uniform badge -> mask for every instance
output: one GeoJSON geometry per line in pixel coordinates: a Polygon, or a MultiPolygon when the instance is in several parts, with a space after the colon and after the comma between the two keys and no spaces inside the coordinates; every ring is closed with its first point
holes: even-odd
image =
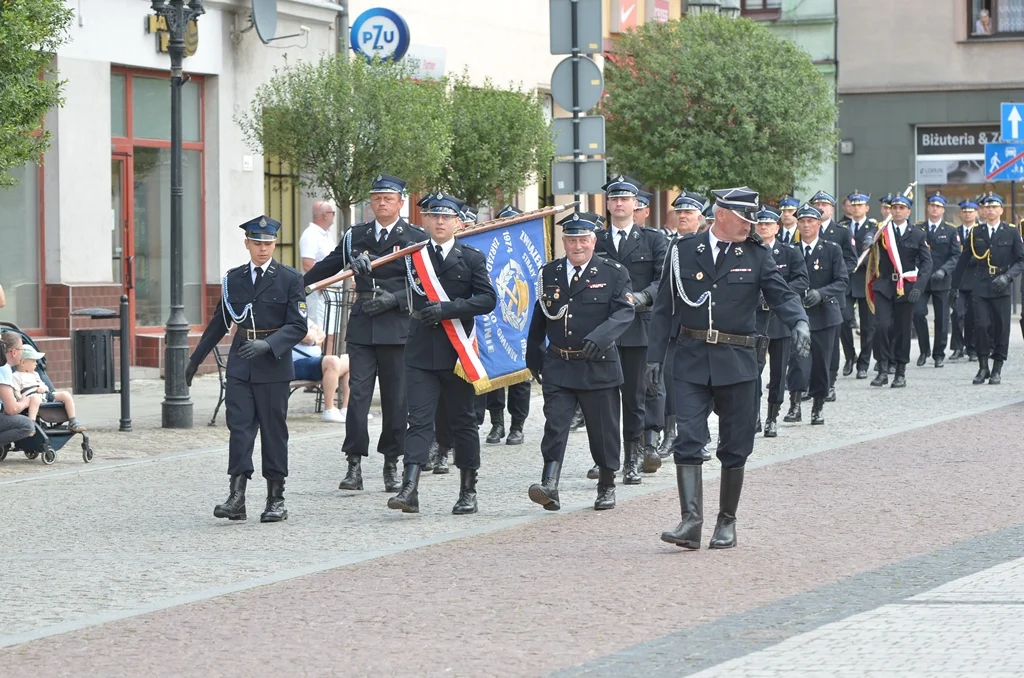
{"type": "Polygon", "coordinates": [[[702,280],[704,276],[703,272],[699,271],[698,271],[695,276],[697,280],[702,280]]]}
{"type": "Polygon", "coordinates": [[[550,308],[552,306],[552,302],[549,300],[547,301],[546,302],[546,306],[550,308]]]}
{"type": "Polygon", "coordinates": [[[735,254],[738,258],[739,257],[743,255],[743,252],[742,247],[738,246],[734,247],[735,254]]]}
{"type": "Polygon", "coordinates": [[[820,264],[818,259],[817,258],[814,262],[813,266],[814,270],[820,270],[820,264]]]}
{"type": "Polygon", "coordinates": [[[705,245],[702,243],[697,246],[696,251],[699,255],[705,251],[705,245]]]}
{"type": "Polygon", "coordinates": [[[403,232],[403,228],[402,226],[398,226],[395,230],[395,233],[400,234],[404,233],[403,232]]]}
{"type": "Polygon", "coordinates": [[[307,309],[307,305],[305,301],[299,301],[298,304],[298,312],[303,318],[307,318],[308,313],[307,309]]]}
{"type": "Polygon", "coordinates": [[[414,278],[414,282],[416,285],[420,285],[421,283],[420,279],[418,278],[414,278]]]}
{"type": "Polygon", "coordinates": [[[634,299],[632,294],[630,293],[626,293],[625,296],[627,302],[632,305],[634,304],[634,299]]]}
{"type": "Polygon", "coordinates": [[[605,287],[607,283],[593,283],[595,284],[590,284],[589,283],[588,288],[592,289],[596,289],[605,287]]]}
{"type": "Polygon", "coordinates": [[[561,290],[557,289],[554,292],[553,297],[556,301],[557,300],[560,298],[560,291],[561,290]]]}
{"type": "Polygon", "coordinates": [[[598,271],[596,267],[592,267],[589,271],[589,272],[591,275],[595,275],[599,272],[598,271]]]}

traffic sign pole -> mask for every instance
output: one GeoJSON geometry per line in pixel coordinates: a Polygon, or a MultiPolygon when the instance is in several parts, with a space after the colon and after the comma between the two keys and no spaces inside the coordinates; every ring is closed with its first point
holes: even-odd
{"type": "Polygon", "coordinates": [[[573,125],[574,191],[574,200],[580,202],[580,167],[579,163],[581,160],[579,116],[579,64],[580,54],[578,36],[578,0],[571,0],[571,30],[572,62],[573,104],[572,111],[573,125]]]}

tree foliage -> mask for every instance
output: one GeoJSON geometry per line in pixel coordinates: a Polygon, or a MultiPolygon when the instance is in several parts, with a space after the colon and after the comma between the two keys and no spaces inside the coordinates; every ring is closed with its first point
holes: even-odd
{"type": "Polygon", "coordinates": [[[236,117],[248,145],[258,152],[276,156],[298,173],[301,186],[322,191],[338,205],[343,220],[351,205],[365,198],[375,177],[380,173],[394,174],[409,182],[409,190],[420,190],[440,174],[451,143],[445,91],[441,82],[414,82],[406,65],[377,61],[371,62],[342,55],[324,57],[318,63],[302,62],[277,69],[269,81],[258,88],[248,112],[236,117]]]}
{"type": "Polygon", "coordinates": [[[440,185],[473,206],[485,202],[493,205],[509,199],[545,174],[554,151],[550,127],[541,101],[535,92],[525,92],[520,88],[499,89],[488,80],[480,87],[472,86],[467,73],[448,79],[452,138],[450,153],[440,180],[440,185]]]}
{"type": "Polygon", "coordinates": [[[607,116],[607,141],[613,166],[659,188],[685,187],[694,190],[749,184],[766,195],[780,195],[792,190],[801,179],[835,157],[837,107],[829,81],[816,70],[809,55],[790,41],[749,20],[702,14],[664,23],[650,22],[621,37],[606,65],[606,96],[601,107],[607,116]]]}
{"type": "Polygon", "coordinates": [[[16,182],[10,171],[40,157],[49,147],[50,133],[41,129],[43,117],[50,109],[62,103],[61,92],[63,83],[56,78],[53,56],[57,49],[66,39],[73,12],[61,0],[0,0],[0,187],[11,186],[16,182]]]}

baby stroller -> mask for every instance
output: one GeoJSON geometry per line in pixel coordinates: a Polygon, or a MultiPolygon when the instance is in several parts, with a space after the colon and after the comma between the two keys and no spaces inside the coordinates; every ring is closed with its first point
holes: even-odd
{"type": "MultiPolygon", "coordinates": [[[[44,465],[52,465],[56,460],[56,453],[77,435],[81,435],[82,439],[81,445],[83,462],[88,463],[93,460],[93,450],[86,432],[73,432],[66,426],[69,419],[63,404],[55,402],[41,404],[34,426],[36,430],[34,435],[12,443],[0,448],[0,461],[4,460],[11,450],[21,450],[30,461],[40,457],[44,465]]],[[[21,335],[24,344],[29,345],[38,350],[32,338],[11,322],[0,322],[0,328],[16,332],[21,335]]],[[[54,386],[46,373],[45,356],[38,361],[36,370],[45,384],[52,390],[54,386]]]]}

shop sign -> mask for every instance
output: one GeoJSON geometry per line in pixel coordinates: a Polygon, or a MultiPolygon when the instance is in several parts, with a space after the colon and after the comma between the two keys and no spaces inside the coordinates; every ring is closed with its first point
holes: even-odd
{"type": "Polygon", "coordinates": [[[998,123],[986,124],[946,126],[916,126],[916,156],[948,156],[984,158],[986,144],[1000,141],[1000,127],[998,123]]]}
{"type": "MultiPolygon", "coordinates": [[[[146,33],[156,35],[157,52],[167,53],[170,39],[165,16],[153,15],[147,15],[145,25],[146,33]]],[[[197,51],[199,39],[197,21],[191,20],[186,23],[184,57],[193,56],[197,51]]]]}

